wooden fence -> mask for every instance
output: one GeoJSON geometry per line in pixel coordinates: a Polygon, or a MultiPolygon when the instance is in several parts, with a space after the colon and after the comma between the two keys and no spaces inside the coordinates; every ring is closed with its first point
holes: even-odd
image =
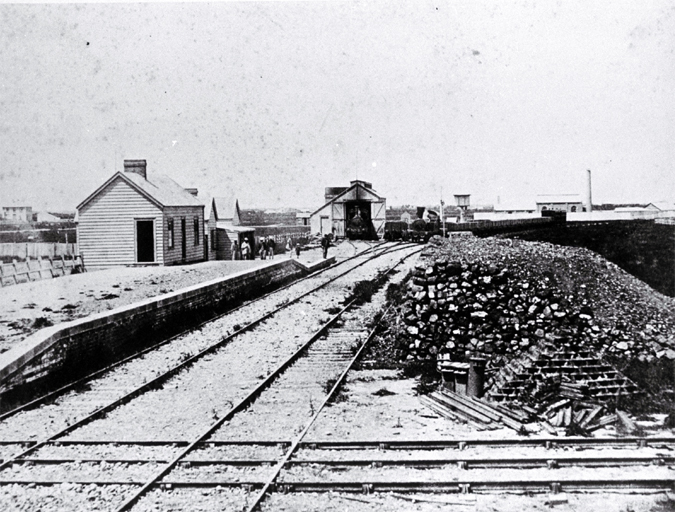
{"type": "Polygon", "coordinates": [[[6,260],[11,259],[25,260],[29,258],[35,259],[42,258],[57,258],[64,257],[71,258],[78,252],[76,243],[53,243],[31,242],[25,243],[0,243],[0,259],[6,260]]]}
{"type": "Polygon", "coordinates": [[[66,259],[62,256],[58,258],[32,259],[29,258],[25,261],[13,261],[15,262],[0,265],[0,287],[26,282],[57,277],[71,274],[76,266],[80,272],[84,270],[81,258],[78,255],[71,259],[66,259]]]}

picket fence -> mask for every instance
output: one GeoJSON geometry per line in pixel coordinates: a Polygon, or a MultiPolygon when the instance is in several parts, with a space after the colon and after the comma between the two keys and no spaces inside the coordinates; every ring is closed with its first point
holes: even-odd
{"type": "Polygon", "coordinates": [[[76,267],[78,271],[84,271],[84,266],[80,256],[76,256],[71,259],[67,259],[62,256],[58,258],[49,258],[31,259],[29,258],[24,261],[16,261],[0,265],[0,287],[5,287],[11,285],[18,284],[26,282],[58,277],[71,274],[76,267]]]}

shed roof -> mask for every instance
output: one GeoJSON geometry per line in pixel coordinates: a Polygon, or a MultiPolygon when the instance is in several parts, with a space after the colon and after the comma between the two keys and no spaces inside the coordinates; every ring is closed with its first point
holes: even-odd
{"type": "Polygon", "coordinates": [[[225,221],[216,221],[216,229],[223,229],[227,231],[235,232],[240,233],[253,232],[256,230],[252,227],[242,226],[235,226],[225,221]]]}
{"type": "Polygon", "coordinates": [[[172,206],[204,206],[197,198],[188,192],[169,177],[161,175],[153,176],[151,180],[145,179],[138,174],[129,172],[117,172],[95,191],[77,206],[78,210],[98,195],[113,182],[118,179],[125,181],[133,188],[156,204],[161,207],[172,206]]]}

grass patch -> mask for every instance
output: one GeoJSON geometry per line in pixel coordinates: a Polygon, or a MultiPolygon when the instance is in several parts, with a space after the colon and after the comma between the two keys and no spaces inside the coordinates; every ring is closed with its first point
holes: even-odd
{"type": "Polygon", "coordinates": [[[350,296],[347,301],[355,300],[355,305],[361,305],[370,302],[373,294],[377,291],[377,286],[372,282],[367,280],[363,280],[355,283],[350,296]]]}
{"type": "MultiPolygon", "coordinates": [[[[346,393],[346,388],[343,382],[337,389],[331,397],[327,404],[328,406],[347,401],[348,397],[346,393]]],[[[323,385],[324,392],[327,394],[331,391],[337,382],[337,379],[331,378],[326,381],[323,385]]]]}

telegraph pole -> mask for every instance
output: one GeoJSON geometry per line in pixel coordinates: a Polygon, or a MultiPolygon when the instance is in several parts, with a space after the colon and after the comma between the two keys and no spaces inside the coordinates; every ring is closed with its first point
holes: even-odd
{"type": "Polygon", "coordinates": [[[444,204],[442,192],[442,187],[441,185],[440,194],[441,192],[440,205],[440,212],[442,223],[442,228],[443,238],[445,238],[446,234],[445,222],[444,211],[444,204]]]}

